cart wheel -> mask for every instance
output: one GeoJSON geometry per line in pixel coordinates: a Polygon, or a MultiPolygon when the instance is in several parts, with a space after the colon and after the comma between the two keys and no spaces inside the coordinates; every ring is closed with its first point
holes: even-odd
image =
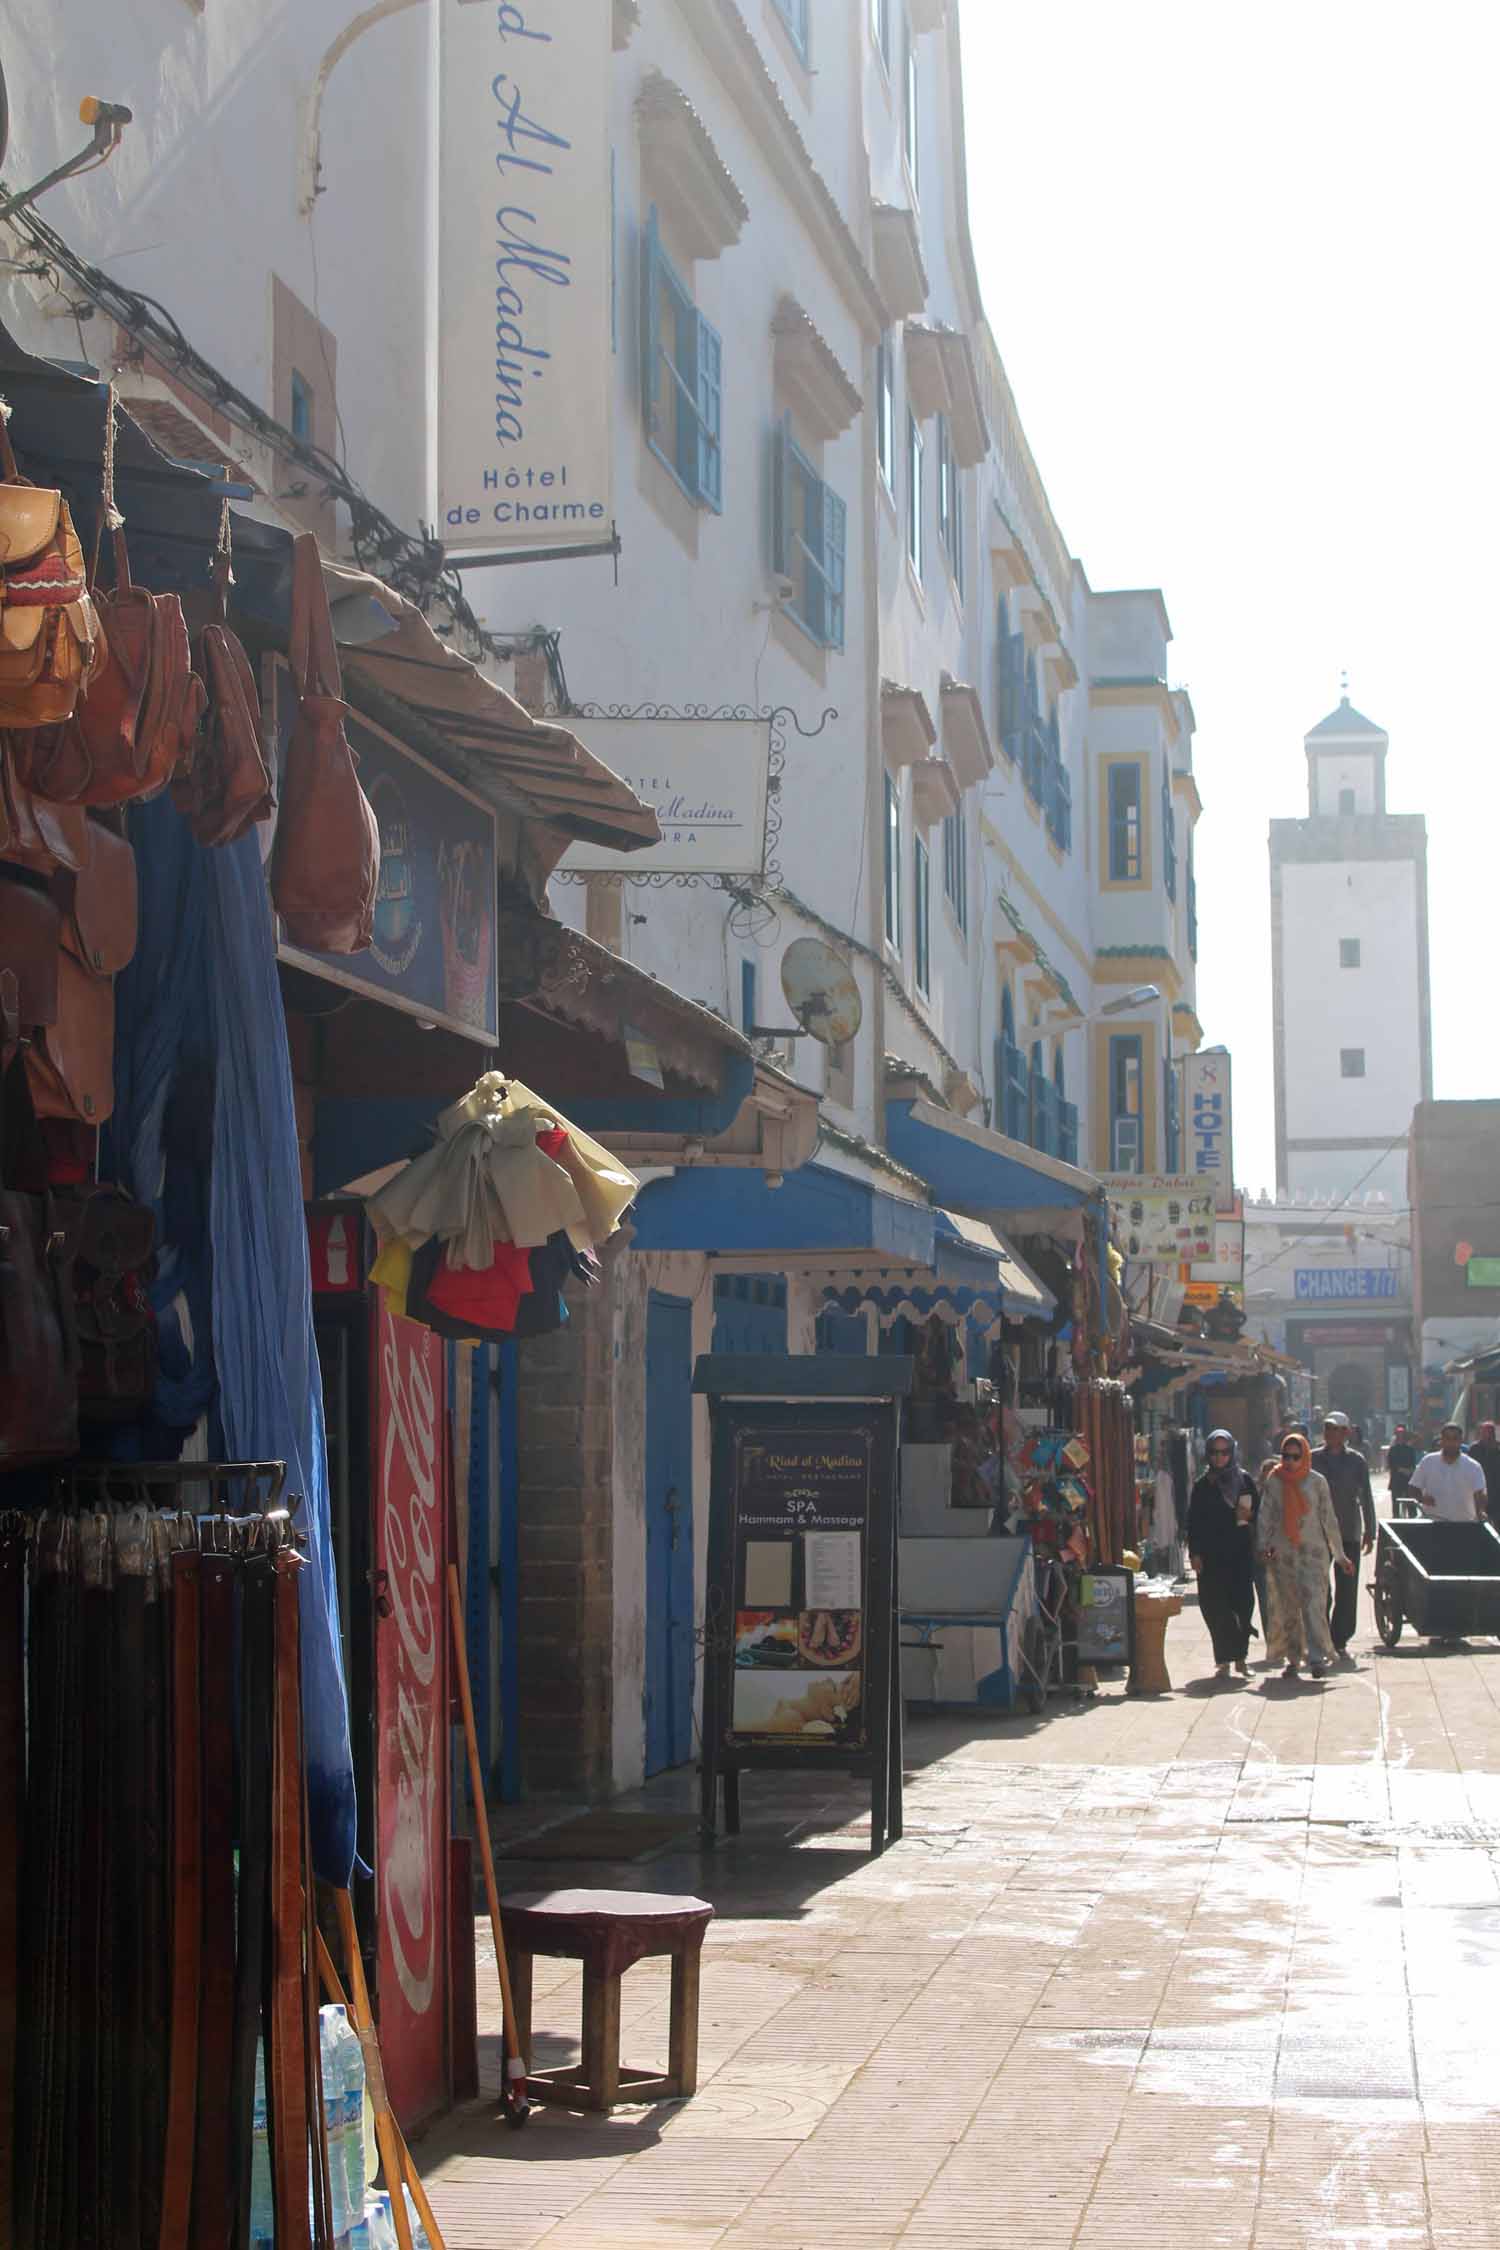
{"type": "Polygon", "coordinates": [[[1403,1624],[1403,1617],[1394,1587],[1378,1578],[1374,1590],[1374,1604],[1377,1629],[1384,1645],[1392,1650],[1400,1640],[1403,1624]]]}

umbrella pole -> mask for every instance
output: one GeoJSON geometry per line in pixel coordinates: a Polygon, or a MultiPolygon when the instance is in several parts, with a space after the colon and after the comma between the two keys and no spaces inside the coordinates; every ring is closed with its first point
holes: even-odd
{"type": "Polygon", "coordinates": [[[499,1981],[506,2056],[506,2083],[502,2094],[507,2114],[512,2114],[512,2086],[518,2098],[514,2114],[525,2116],[525,2084],[527,2064],[517,2024],[504,1941],[467,1660],[460,1579],[456,1563],[448,1563],[449,1606],[454,1656],[475,1812],[476,1828],[499,1981]]]}

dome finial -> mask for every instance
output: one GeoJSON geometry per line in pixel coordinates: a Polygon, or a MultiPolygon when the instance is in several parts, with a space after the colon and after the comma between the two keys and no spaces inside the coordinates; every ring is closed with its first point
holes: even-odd
{"type": "Polygon", "coordinates": [[[1341,705],[1345,706],[1349,705],[1349,677],[1347,668],[1343,668],[1340,675],[1341,705]]]}

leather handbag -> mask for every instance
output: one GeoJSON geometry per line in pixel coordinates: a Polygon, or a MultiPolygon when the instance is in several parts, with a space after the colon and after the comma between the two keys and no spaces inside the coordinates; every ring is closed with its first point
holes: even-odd
{"type": "Polygon", "coordinates": [[[341,698],[341,674],[317,542],[310,533],[294,540],[290,660],[298,699],[288,748],[271,865],[272,898],[292,944],[322,952],[348,955],[370,944],[380,865],[380,838],[376,817],[360,784],[344,725],[348,708],[341,698]]]}
{"type": "Polygon", "coordinates": [[[60,866],[77,872],[87,865],[92,849],[92,828],[83,806],[57,804],[35,794],[20,776],[12,746],[27,739],[24,735],[0,734],[0,858],[48,875],[60,866]]]}
{"type": "Polygon", "coordinates": [[[12,1054],[0,1091],[0,1389],[0,1471],[66,1458],[78,1450],[77,1345],[72,1303],[73,1235],[70,1218],[47,1188],[45,1155],[29,1094],[18,1025],[12,1009],[0,1025],[0,1036],[12,1054]]]}
{"type": "Polygon", "coordinates": [[[38,1029],[55,1023],[57,1014],[62,915],[46,876],[0,860],[0,960],[14,978],[13,1004],[19,1034],[28,1036],[38,1029]]]}
{"type": "Polygon", "coordinates": [[[53,885],[63,911],[55,1021],[39,1030],[27,1054],[27,1070],[38,1117],[71,1118],[93,1127],[103,1122],[113,1111],[113,976],[130,961],[135,948],[138,912],[135,855],[129,841],[96,821],[88,866],[76,873],[60,871],[53,885]]]}
{"type": "Polygon", "coordinates": [[[262,743],[260,706],[254,675],[241,643],[226,623],[231,564],[226,502],[208,595],[190,596],[183,609],[192,634],[192,665],[202,687],[205,707],[202,722],[172,784],[173,800],[200,843],[210,846],[230,844],[274,809],[274,777],[262,743]]]}
{"type": "Polygon", "coordinates": [[[103,654],[100,622],[87,589],[82,550],[67,505],[59,490],[35,486],[20,477],[6,424],[6,412],[0,412],[0,647],[0,726],[22,729],[50,727],[69,719],[103,654]]]}
{"type": "Polygon", "coordinates": [[[116,1185],[96,1184],[79,1191],[62,1191],[57,1200],[69,1215],[73,1245],[73,1302],[78,1351],[78,1392],[81,1418],[87,1422],[136,1419],[150,1404],[155,1392],[157,1365],[156,1323],[147,1287],[155,1269],[155,1216],[116,1185]]]}

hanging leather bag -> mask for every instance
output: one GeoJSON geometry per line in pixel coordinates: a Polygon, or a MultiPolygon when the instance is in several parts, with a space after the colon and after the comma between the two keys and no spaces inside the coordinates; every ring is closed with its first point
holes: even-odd
{"type": "Polygon", "coordinates": [[[272,897],[291,943],[315,951],[349,955],[370,943],[380,862],[378,822],[359,781],[344,725],[348,709],[341,697],[341,674],[317,542],[310,533],[294,540],[290,658],[298,704],[288,747],[271,867],[272,897]]]}
{"type": "Polygon", "coordinates": [[[63,912],[55,1022],[39,1030],[27,1054],[27,1072],[38,1117],[69,1118],[97,1127],[111,1114],[113,1103],[114,976],[134,955],[137,926],[137,886],[134,853],[129,841],[96,821],[89,863],[80,873],[59,872],[53,886],[63,912]]]}
{"type": "Polygon", "coordinates": [[[10,971],[0,971],[0,1039],[10,1057],[0,1087],[0,1472],[65,1458],[77,1451],[77,1345],[72,1306],[73,1237],[69,1216],[48,1189],[45,1154],[29,1094],[10,971]]]}
{"type": "Polygon", "coordinates": [[[7,428],[8,409],[0,402],[0,637],[0,726],[21,729],[49,727],[68,720],[103,654],[100,624],[87,588],[82,550],[62,492],[33,485],[20,477],[7,428]]]}
{"type": "Polygon", "coordinates": [[[0,857],[49,876],[59,866],[76,872],[86,866],[92,849],[92,827],[82,806],[57,804],[36,795],[23,780],[10,753],[11,745],[24,737],[0,734],[0,857]]]}
{"type": "Polygon", "coordinates": [[[227,591],[232,577],[226,502],[218,550],[212,566],[212,592],[207,598],[192,597],[186,615],[195,628],[191,662],[203,690],[205,706],[201,724],[172,784],[173,800],[199,841],[211,847],[231,843],[271,812],[275,803],[273,775],[262,744],[260,705],[253,672],[241,643],[227,625],[227,591]]]}
{"type": "Polygon", "coordinates": [[[74,1258],[72,1270],[74,1318],[78,1349],[78,1396],[81,1416],[87,1422],[134,1419],[148,1407],[155,1393],[157,1365],[156,1326],[147,1288],[155,1269],[155,1215],[117,1186],[99,1183],[78,1191],[62,1191],[57,1199],[69,1218],[74,1258]]]}
{"type": "Polygon", "coordinates": [[[19,1035],[29,1036],[41,1027],[55,1024],[57,1014],[62,915],[47,877],[6,861],[0,861],[0,961],[14,978],[13,1006],[19,1035]]]}

